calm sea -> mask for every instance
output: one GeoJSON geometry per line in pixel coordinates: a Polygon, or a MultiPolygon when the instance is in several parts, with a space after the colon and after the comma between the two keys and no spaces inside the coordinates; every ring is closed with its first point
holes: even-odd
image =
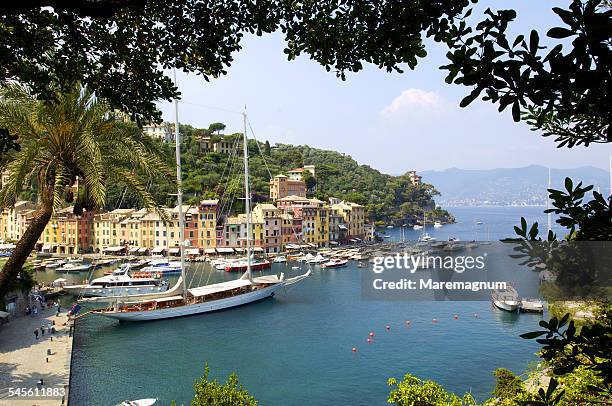
{"type": "MultiPolygon", "coordinates": [[[[539,359],[533,354],[540,348],[531,340],[522,340],[518,334],[533,330],[542,316],[506,313],[493,309],[489,302],[455,302],[365,301],[361,299],[360,269],[353,265],[342,269],[321,271],[316,267],[312,277],[270,299],[239,308],[198,316],[143,323],[121,323],[97,316],[87,317],[78,322],[72,366],[71,405],[115,405],[123,400],[150,397],[159,398],[158,404],[167,405],[173,399],[179,404],[188,404],[193,395],[193,384],[208,363],[213,377],[223,380],[232,372],[236,372],[242,384],[264,405],[322,405],[339,404],[362,405],[385,405],[389,390],[386,380],[410,373],[426,379],[434,379],[456,393],[470,392],[481,400],[488,396],[494,385],[493,370],[503,366],[519,374],[539,359]],[[376,333],[372,344],[366,343],[369,331],[376,333]]],[[[451,237],[482,240],[513,236],[512,228],[522,215],[545,226],[546,220],[541,208],[452,208],[458,223],[427,231],[440,239],[451,237]]],[[[214,282],[237,276],[211,270],[200,263],[191,268],[196,283],[214,282]]],[[[275,265],[274,272],[282,271],[291,276],[295,273],[288,267],[275,265]]],[[[392,238],[399,238],[399,229],[387,229],[392,238]]],[[[409,229],[406,238],[417,238],[419,233],[409,229]]],[[[56,276],[49,272],[40,279],[52,280],[56,276]]]]}

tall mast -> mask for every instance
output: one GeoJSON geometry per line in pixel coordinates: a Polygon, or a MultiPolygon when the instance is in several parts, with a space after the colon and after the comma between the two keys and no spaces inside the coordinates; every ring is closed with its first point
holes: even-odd
{"type": "MultiPolygon", "coordinates": [[[[175,122],[175,128],[174,132],[175,138],[175,143],[177,187],[177,198],[179,222],[179,246],[181,266],[181,274],[183,285],[183,295],[186,296],[187,287],[186,286],[184,250],[184,221],[182,203],[182,182],[181,163],[180,140],[179,124],[178,103],[178,99],[174,98],[175,122]]],[[[177,85],[176,74],[176,69],[173,69],[175,86],[177,85]]]]}
{"type": "MultiPolygon", "coordinates": [[[[547,216],[548,228],[548,235],[552,230],[552,214],[548,212],[547,216]]],[[[548,189],[552,188],[551,179],[551,169],[549,166],[548,171],[548,189]]],[[[547,189],[546,195],[547,197],[547,209],[550,209],[550,202],[549,193],[547,189]]]]}
{"type": "MultiPolygon", "coordinates": [[[[81,216],[76,216],[76,224],[75,228],[76,238],[75,248],[73,252],[74,256],[78,255],[79,245],[79,228],[78,230],[79,222],[79,217],[81,216]]],[[[76,196],[75,203],[78,198],[79,194],[79,176],[76,176],[76,196]]]]}
{"type": "Polygon", "coordinates": [[[246,225],[246,230],[247,234],[246,239],[247,267],[247,271],[246,271],[249,281],[253,281],[251,269],[251,246],[250,242],[251,236],[251,217],[250,202],[249,178],[248,155],[248,144],[246,122],[246,106],[243,112],[243,127],[244,131],[243,142],[244,167],[245,189],[245,203],[246,225]]]}
{"type": "Polygon", "coordinates": [[[610,183],[609,188],[609,197],[612,196],[612,154],[611,152],[609,159],[609,179],[610,183]]]}

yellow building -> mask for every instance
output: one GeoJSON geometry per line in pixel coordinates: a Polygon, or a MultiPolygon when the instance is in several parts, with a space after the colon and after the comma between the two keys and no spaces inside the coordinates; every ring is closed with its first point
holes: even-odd
{"type": "Polygon", "coordinates": [[[301,206],[302,224],[302,230],[304,242],[315,245],[318,247],[325,247],[329,245],[329,209],[324,202],[317,199],[308,199],[309,204],[301,206]]]}
{"type": "Polygon", "coordinates": [[[124,245],[123,238],[127,229],[127,222],[122,230],[121,226],[121,222],[125,221],[136,209],[116,209],[112,211],[98,214],[94,217],[93,226],[94,233],[93,244],[93,252],[101,252],[105,249],[111,247],[118,247],[124,245]]]}
{"type": "Polygon", "coordinates": [[[155,239],[156,223],[161,221],[161,216],[156,212],[146,212],[140,219],[140,238],[138,242],[139,252],[137,253],[141,254],[147,251],[150,253],[155,247],[155,239]]]}
{"type": "Polygon", "coordinates": [[[18,201],[13,208],[5,208],[2,212],[0,224],[0,231],[1,233],[0,238],[4,241],[18,241],[27,227],[28,221],[35,208],[35,204],[28,201],[18,201]]]}
{"type": "Polygon", "coordinates": [[[215,200],[201,200],[198,209],[199,213],[198,236],[198,247],[204,250],[204,252],[216,248],[216,233],[218,209],[218,200],[214,199],[215,200]]]}
{"type": "Polygon", "coordinates": [[[341,215],[344,219],[345,226],[347,227],[347,238],[358,238],[363,239],[365,235],[365,210],[364,206],[352,202],[343,201],[331,205],[332,209],[341,215]]]}
{"type": "Polygon", "coordinates": [[[95,220],[94,212],[83,211],[82,215],[75,215],[73,205],[62,209],[56,210],[45,228],[38,241],[41,246],[41,251],[74,255],[76,254],[92,252],[94,248],[95,240],[94,222],[95,220]]]}

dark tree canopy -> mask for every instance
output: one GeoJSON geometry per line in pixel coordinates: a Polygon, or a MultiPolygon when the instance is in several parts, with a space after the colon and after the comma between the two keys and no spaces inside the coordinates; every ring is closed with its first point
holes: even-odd
{"type": "Polygon", "coordinates": [[[160,119],[160,113],[154,105],[156,100],[173,98],[178,95],[177,89],[163,71],[173,67],[202,75],[206,80],[223,75],[233,60],[233,53],[241,49],[240,42],[245,33],[261,35],[281,29],[288,43],[285,51],[291,60],[304,51],[328,69],[333,69],[342,77],[346,71],[358,71],[365,60],[388,70],[399,69],[398,64],[406,63],[413,69],[417,58],[425,55],[421,39],[421,31],[435,25],[442,16],[455,17],[469,4],[468,0],[426,2],[424,6],[411,2],[330,1],[326,0],[295,2],[280,0],[244,1],[213,0],[204,2],[195,0],[109,0],[68,2],[59,0],[28,0],[19,2],[4,2],[0,7],[0,80],[16,79],[28,85],[42,97],[53,98],[53,89],[64,90],[71,82],[80,81],[108,101],[114,107],[130,113],[137,119],[160,119]]]}
{"type": "Polygon", "coordinates": [[[573,0],[569,9],[553,8],[563,25],[548,31],[548,37],[561,42],[545,52],[537,30],[511,39],[505,31],[517,14],[514,10],[487,11],[485,19],[472,27],[468,25],[469,5],[477,0],[424,1],[312,0],[297,2],[282,0],[247,1],[243,0],[101,0],[93,1],[25,0],[18,2],[4,2],[0,6],[0,81],[17,80],[27,85],[42,98],[53,99],[57,91],[64,91],[75,82],[81,82],[114,107],[130,114],[135,119],[160,121],[161,115],[154,102],[179,96],[178,90],[163,70],[174,68],[202,75],[207,80],[224,75],[233,60],[233,54],[240,50],[243,35],[282,31],[286,40],[285,53],[290,61],[304,53],[344,80],[346,73],[360,71],[367,62],[389,72],[415,68],[419,59],[427,55],[422,38],[429,36],[450,46],[447,82],[465,85],[473,90],[460,105],[465,106],[482,94],[502,110],[511,105],[515,120],[524,119],[545,135],[554,136],[561,147],[612,141],[610,101],[611,88],[610,43],[612,24],[609,2],[601,0],[573,0]]]}
{"type": "Polygon", "coordinates": [[[451,63],[441,68],[449,71],[446,82],[459,84],[472,88],[472,92],[462,100],[461,105],[465,106],[484,93],[482,98],[498,105],[500,111],[511,105],[514,120],[526,119],[533,129],[542,131],[544,136],[555,136],[559,147],[612,142],[612,109],[610,101],[612,94],[612,53],[611,49],[612,27],[612,9],[601,0],[573,0],[568,10],[556,7],[552,9],[561,21],[563,26],[550,29],[546,34],[555,45],[549,49],[541,44],[540,35],[536,30],[512,38],[505,32],[516,16],[515,10],[486,11],[486,18],[473,28],[462,21],[449,25],[449,31],[437,33],[437,39],[446,41],[450,49],[447,56],[451,63]]]}

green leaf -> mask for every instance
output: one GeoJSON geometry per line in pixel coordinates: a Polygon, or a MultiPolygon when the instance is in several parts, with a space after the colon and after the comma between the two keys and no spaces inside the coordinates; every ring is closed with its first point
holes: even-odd
{"type": "Polygon", "coordinates": [[[526,339],[533,339],[548,333],[548,331],[535,331],[526,333],[520,335],[521,338],[526,339]]]}
{"type": "Polygon", "coordinates": [[[532,55],[535,55],[537,52],[539,44],[539,35],[537,31],[536,30],[532,30],[530,34],[530,51],[532,55]]]}
{"type": "Polygon", "coordinates": [[[467,106],[475,100],[479,95],[481,91],[479,88],[476,88],[467,96],[462,99],[460,103],[460,107],[462,107],[462,108],[467,106]]]}
{"type": "Polygon", "coordinates": [[[560,39],[569,37],[570,36],[575,35],[577,34],[573,31],[565,28],[559,27],[554,27],[547,32],[547,36],[551,38],[555,38],[560,39]]]}
{"type": "Polygon", "coordinates": [[[521,113],[519,101],[517,100],[515,100],[512,107],[512,114],[514,122],[519,122],[521,113]]]}

